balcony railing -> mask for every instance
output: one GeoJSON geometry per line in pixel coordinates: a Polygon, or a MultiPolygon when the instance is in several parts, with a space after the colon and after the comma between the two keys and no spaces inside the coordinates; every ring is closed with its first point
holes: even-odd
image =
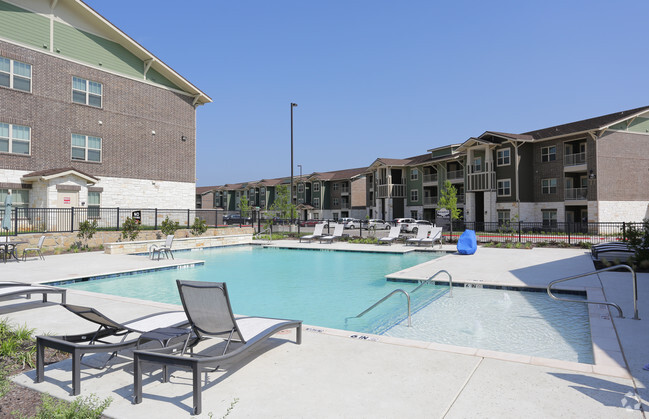
{"type": "Polygon", "coordinates": [[[565,200],[587,200],[587,188],[568,188],[566,189],[565,190],[565,200]]]}
{"type": "Polygon", "coordinates": [[[460,204],[464,204],[465,202],[465,195],[463,194],[457,194],[457,203],[460,204]]]}
{"type": "Polygon", "coordinates": [[[423,197],[423,204],[426,205],[436,205],[438,201],[438,198],[433,196],[427,196],[423,197]]]}
{"type": "Polygon", "coordinates": [[[453,171],[448,171],[447,174],[447,178],[448,180],[452,180],[463,179],[464,175],[464,171],[462,170],[457,170],[453,171]]]}
{"type": "Polygon", "coordinates": [[[405,184],[392,184],[390,185],[379,185],[378,190],[378,198],[405,198],[405,184]]]}
{"type": "Polygon", "coordinates": [[[423,177],[423,181],[424,183],[428,183],[437,182],[438,180],[438,175],[437,173],[434,173],[430,174],[424,174],[423,177]]]}
{"type": "Polygon", "coordinates": [[[564,166],[574,166],[579,165],[586,164],[586,152],[581,152],[583,153],[567,154],[564,157],[564,166]]]}

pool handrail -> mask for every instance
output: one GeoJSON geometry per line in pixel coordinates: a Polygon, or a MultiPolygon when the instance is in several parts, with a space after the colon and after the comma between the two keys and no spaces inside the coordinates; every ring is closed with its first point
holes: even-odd
{"type": "Polygon", "coordinates": [[[611,302],[602,301],[580,300],[556,297],[552,292],[552,286],[558,283],[587,276],[617,269],[621,268],[626,269],[631,272],[633,280],[634,318],[632,319],[639,320],[637,302],[638,298],[637,287],[637,279],[635,271],[628,265],[617,265],[590,272],[576,275],[552,281],[547,285],[547,292],[550,297],[557,301],[572,302],[576,302],[590,304],[601,304],[615,307],[618,311],[620,318],[624,318],[622,310],[618,304],[611,302]]]}
{"type": "Polygon", "coordinates": [[[418,286],[410,292],[412,292],[413,293],[423,286],[423,285],[428,283],[432,281],[432,279],[439,275],[439,274],[444,273],[448,276],[449,280],[449,298],[452,298],[452,294],[453,282],[451,274],[448,271],[444,270],[440,270],[431,276],[426,280],[421,280],[419,286],[418,286]]]}
{"type": "Polygon", "coordinates": [[[407,300],[408,322],[408,327],[411,327],[411,308],[410,297],[409,293],[401,289],[396,289],[390,293],[361,313],[353,318],[359,318],[361,317],[385,301],[393,295],[397,293],[402,293],[406,296],[407,300]]]}

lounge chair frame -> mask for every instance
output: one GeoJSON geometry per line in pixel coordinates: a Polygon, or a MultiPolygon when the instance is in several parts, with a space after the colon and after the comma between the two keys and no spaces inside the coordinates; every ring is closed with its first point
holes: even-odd
{"type": "Polygon", "coordinates": [[[313,234],[303,236],[298,239],[301,244],[302,240],[308,240],[309,242],[312,240],[318,239],[323,236],[322,231],[323,233],[324,223],[319,223],[315,226],[313,234]]]}
{"type": "Polygon", "coordinates": [[[67,290],[63,288],[57,288],[38,284],[34,285],[19,282],[7,281],[2,281],[0,284],[0,300],[5,300],[12,299],[17,296],[24,296],[28,299],[30,299],[32,294],[42,294],[42,302],[48,302],[48,294],[60,294],[62,304],[66,304],[66,294],[67,290]]]}
{"type": "MultiPolygon", "coordinates": [[[[296,344],[301,344],[302,338],[302,321],[253,317],[235,318],[232,311],[225,283],[215,283],[195,281],[177,281],[182,302],[194,333],[199,339],[192,343],[187,343],[179,353],[176,348],[170,347],[152,351],[134,351],[134,403],[138,404],[142,402],[142,363],[147,362],[192,370],[192,377],[193,415],[199,415],[202,410],[202,387],[200,373],[207,369],[216,369],[225,361],[248,354],[250,350],[256,347],[279,331],[292,328],[296,328],[296,344]],[[194,321],[192,308],[186,300],[184,288],[194,288],[220,290],[227,306],[215,308],[223,317],[226,309],[229,313],[230,323],[206,326],[212,329],[223,326],[218,332],[207,330],[205,326],[194,321]],[[202,339],[208,337],[219,337],[226,340],[225,347],[221,355],[204,357],[192,354],[186,355],[185,350],[194,346],[202,339]],[[251,338],[246,340],[239,323],[245,320],[257,320],[277,321],[274,325],[268,327],[251,338]],[[239,341],[242,345],[228,353],[231,341],[239,341]]],[[[163,383],[169,378],[163,369],[163,383]]],[[[215,307],[220,301],[215,301],[215,307]]]]}
{"type": "Polygon", "coordinates": [[[173,253],[171,248],[174,240],[174,234],[171,235],[167,235],[164,245],[159,246],[154,244],[149,249],[151,259],[154,259],[157,253],[157,260],[160,260],[161,255],[164,253],[165,257],[168,259],[170,254],[172,259],[174,259],[173,253]]]}
{"type": "Polygon", "coordinates": [[[32,248],[25,248],[23,251],[22,257],[23,261],[26,261],[26,257],[28,252],[37,252],[40,259],[44,261],[44,258],[41,251],[45,238],[44,234],[43,236],[41,236],[36,247],[32,248]]]}
{"type": "MultiPolygon", "coordinates": [[[[114,321],[93,308],[81,306],[62,304],[67,310],[91,322],[99,324],[99,328],[95,331],[74,335],[52,336],[37,336],[36,359],[36,376],[35,383],[44,382],[44,351],[46,347],[72,354],[72,390],[70,395],[75,396],[80,394],[81,388],[81,382],[80,378],[82,359],[87,353],[112,353],[108,360],[100,367],[95,367],[87,364],[83,364],[98,369],[103,369],[110,359],[114,358],[119,351],[135,347],[140,343],[140,337],[126,340],[127,336],[132,333],[142,334],[148,331],[133,328],[114,321]],[[122,337],[121,342],[109,342],[102,339],[106,337],[122,337]]],[[[128,324],[141,322],[162,316],[179,314],[178,319],[181,312],[170,312],[154,313],[128,322],[128,324]]],[[[177,327],[189,324],[186,320],[168,325],[177,327]]]]}

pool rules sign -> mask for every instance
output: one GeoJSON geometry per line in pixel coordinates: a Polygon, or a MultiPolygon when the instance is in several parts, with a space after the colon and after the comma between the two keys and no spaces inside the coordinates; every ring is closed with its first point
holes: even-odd
{"type": "Polygon", "coordinates": [[[437,210],[436,214],[435,225],[438,227],[442,227],[444,231],[445,230],[449,230],[450,228],[450,211],[445,208],[441,208],[437,210]]]}

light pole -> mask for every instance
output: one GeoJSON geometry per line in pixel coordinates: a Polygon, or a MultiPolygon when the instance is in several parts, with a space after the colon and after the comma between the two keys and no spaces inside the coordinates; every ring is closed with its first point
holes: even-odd
{"type": "Polygon", "coordinates": [[[291,177],[290,192],[291,216],[291,222],[293,219],[293,183],[294,185],[293,176],[294,178],[293,171],[294,167],[293,156],[293,108],[298,106],[297,103],[290,102],[291,133],[291,177]]]}

